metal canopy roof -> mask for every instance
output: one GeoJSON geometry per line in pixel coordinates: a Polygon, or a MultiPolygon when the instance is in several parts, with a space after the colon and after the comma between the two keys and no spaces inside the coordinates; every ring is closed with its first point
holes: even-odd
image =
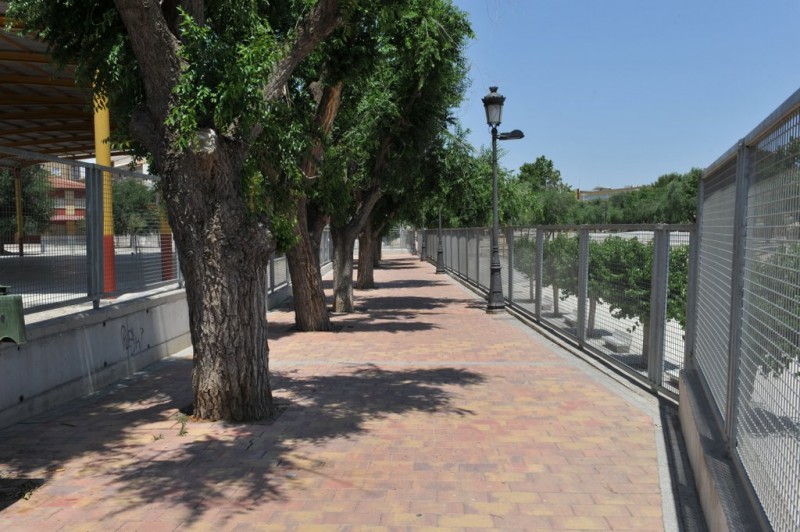
{"type": "Polygon", "coordinates": [[[23,34],[18,26],[6,31],[6,20],[7,2],[0,2],[0,146],[74,158],[93,158],[95,151],[92,106],[92,92],[90,88],[76,86],[73,80],[74,69],[70,67],[61,70],[49,62],[46,45],[23,34]]]}

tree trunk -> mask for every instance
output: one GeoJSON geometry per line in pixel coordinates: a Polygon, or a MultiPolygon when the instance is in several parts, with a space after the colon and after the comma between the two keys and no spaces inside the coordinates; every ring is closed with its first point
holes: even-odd
{"type": "Polygon", "coordinates": [[[333,259],[334,273],[333,306],[334,312],[349,313],[354,311],[353,294],[353,258],[355,238],[354,231],[347,227],[341,228],[331,227],[331,235],[333,242],[333,259]]]}
{"type": "MultiPolygon", "coordinates": [[[[185,280],[194,355],[192,382],[195,397],[194,412],[199,418],[241,421],[262,419],[274,413],[269,379],[266,304],[268,259],[270,251],[269,220],[253,213],[245,196],[242,177],[244,164],[253,142],[263,130],[263,121],[258,121],[248,132],[220,135],[210,129],[197,130],[197,145],[182,151],[178,146],[179,128],[167,124],[167,118],[178,99],[174,90],[187,66],[181,56],[178,32],[173,33],[162,11],[162,2],[143,2],[136,0],[114,0],[136,60],[143,90],[143,103],[134,111],[129,131],[152,154],[154,171],[162,177],[162,189],[185,280]]],[[[319,0],[297,24],[292,39],[284,43],[282,56],[273,67],[261,90],[265,103],[282,97],[283,88],[296,68],[341,22],[338,0],[319,0]]],[[[188,14],[201,26],[205,23],[204,2],[181,2],[188,14]]]]}
{"type": "Polygon", "coordinates": [[[531,302],[533,302],[535,297],[535,278],[536,274],[535,271],[536,261],[534,260],[531,264],[531,268],[528,276],[529,284],[529,294],[531,302]]]}
{"type": "Polygon", "coordinates": [[[241,169],[244,158],[238,147],[221,147],[209,158],[196,154],[180,154],[163,161],[163,189],[171,225],[181,258],[180,263],[185,279],[194,357],[192,380],[195,398],[194,414],[203,419],[245,421],[262,419],[273,414],[272,396],[269,382],[266,304],[268,257],[271,250],[266,225],[251,214],[241,190],[241,169]],[[191,186],[197,193],[185,193],[191,186]]]}
{"type": "Polygon", "coordinates": [[[559,289],[557,285],[553,284],[552,286],[553,308],[553,315],[557,317],[560,316],[559,303],[559,289]]]}
{"type": "Polygon", "coordinates": [[[597,332],[595,329],[597,298],[589,298],[589,310],[587,324],[587,333],[589,337],[593,338],[597,337],[597,332]]]}
{"type": "Polygon", "coordinates": [[[204,249],[201,260],[182,260],[181,264],[186,278],[187,298],[194,351],[192,379],[195,399],[194,414],[202,419],[244,421],[263,419],[273,414],[272,396],[269,380],[266,305],[267,277],[268,268],[265,255],[247,251],[247,243],[243,241],[240,253],[232,253],[232,249],[204,249]]]}
{"type": "Polygon", "coordinates": [[[375,252],[376,235],[373,230],[372,223],[368,220],[358,237],[359,245],[358,270],[356,285],[356,289],[375,289],[374,278],[375,252]]]}
{"type": "Polygon", "coordinates": [[[309,230],[307,211],[307,201],[305,197],[298,199],[298,221],[294,229],[298,242],[290,249],[286,253],[292,285],[294,307],[295,311],[295,326],[298,331],[331,331],[331,325],[326,306],[325,297],[320,270],[319,253],[319,239],[322,233],[318,231],[316,237],[309,230]]]}
{"type": "Polygon", "coordinates": [[[372,256],[373,264],[373,269],[380,269],[381,265],[382,257],[382,239],[378,238],[373,246],[373,258],[372,256]]]}

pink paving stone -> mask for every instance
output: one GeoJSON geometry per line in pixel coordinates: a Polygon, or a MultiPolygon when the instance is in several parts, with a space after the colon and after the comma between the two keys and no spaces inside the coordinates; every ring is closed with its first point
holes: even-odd
{"type": "Polygon", "coordinates": [[[651,531],[664,527],[653,419],[584,369],[505,315],[488,315],[469,292],[412,256],[387,259],[387,268],[376,270],[377,290],[356,291],[356,306],[367,310],[333,318],[341,333],[292,333],[293,313],[282,309],[270,312],[270,348],[276,399],[290,405],[276,421],[262,424],[188,423],[186,436],[178,436],[175,414],[191,401],[190,359],[176,357],[113,392],[74,402],[50,423],[18,425],[0,430],[0,469],[29,473],[46,471],[44,487],[0,512],[0,528],[47,530],[57,526],[159,530],[177,523],[189,529],[232,530],[374,528],[549,529],[640,527],[651,531]],[[19,449],[41,449],[40,453],[19,453],[19,449]]]}

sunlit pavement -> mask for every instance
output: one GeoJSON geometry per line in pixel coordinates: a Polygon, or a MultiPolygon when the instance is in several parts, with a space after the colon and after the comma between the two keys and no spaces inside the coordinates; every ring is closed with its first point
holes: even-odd
{"type": "Polygon", "coordinates": [[[128,380],[42,416],[0,431],[0,530],[232,530],[455,529],[570,530],[574,529],[657,530],[675,528],[674,512],[655,399],[615,381],[505,315],[488,315],[481,300],[427,263],[410,256],[394,256],[375,272],[377,290],[356,291],[356,313],[333,317],[336,333],[294,333],[292,311],[278,309],[269,314],[272,382],[280,413],[276,420],[251,424],[197,422],[179,413],[191,403],[191,352],[182,352],[128,380]]]}

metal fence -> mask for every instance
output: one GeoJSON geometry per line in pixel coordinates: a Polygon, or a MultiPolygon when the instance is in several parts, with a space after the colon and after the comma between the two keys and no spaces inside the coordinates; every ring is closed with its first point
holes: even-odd
{"type": "MultiPolygon", "coordinates": [[[[0,147],[0,285],[10,286],[9,293],[21,295],[25,314],[92,301],[97,308],[103,299],[144,292],[171,285],[180,286],[181,280],[178,257],[158,190],[159,177],[150,175],[0,147]]],[[[284,256],[264,257],[270,262],[269,293],[289,284],[288,266],[284,256]]],[[[320,249],[321,265],[329,262],[333,250],[327,230],[320,249]]]]}
{"type": "Polygon", "coordinates": [[[741,475],[748,480],[751,491],[774,530],[800,530],[800,334],[800,90],[768,118],[709,167],[700,185],[699,242],[696,336],[693,361],[704,382],[709,401],[724,432],[727,446],[741,475]]]}
{"type": "MultiPolygon", "coordinates": [[[[694,225],[543,226],[505,229],[499,240],[503,287],[506,303],[586,351],[602,359],[644,383],[677,398],[678,373],[683,366],[686,349],[689,269],[694,225]]],[[[488,229],[442,229],[441,245],[445,270],[488,292],[490,276],[490,233],[488,229]]],[[[437,261],[439,247],[438,230],[421,232],[426,258],[437,261]]]]}

